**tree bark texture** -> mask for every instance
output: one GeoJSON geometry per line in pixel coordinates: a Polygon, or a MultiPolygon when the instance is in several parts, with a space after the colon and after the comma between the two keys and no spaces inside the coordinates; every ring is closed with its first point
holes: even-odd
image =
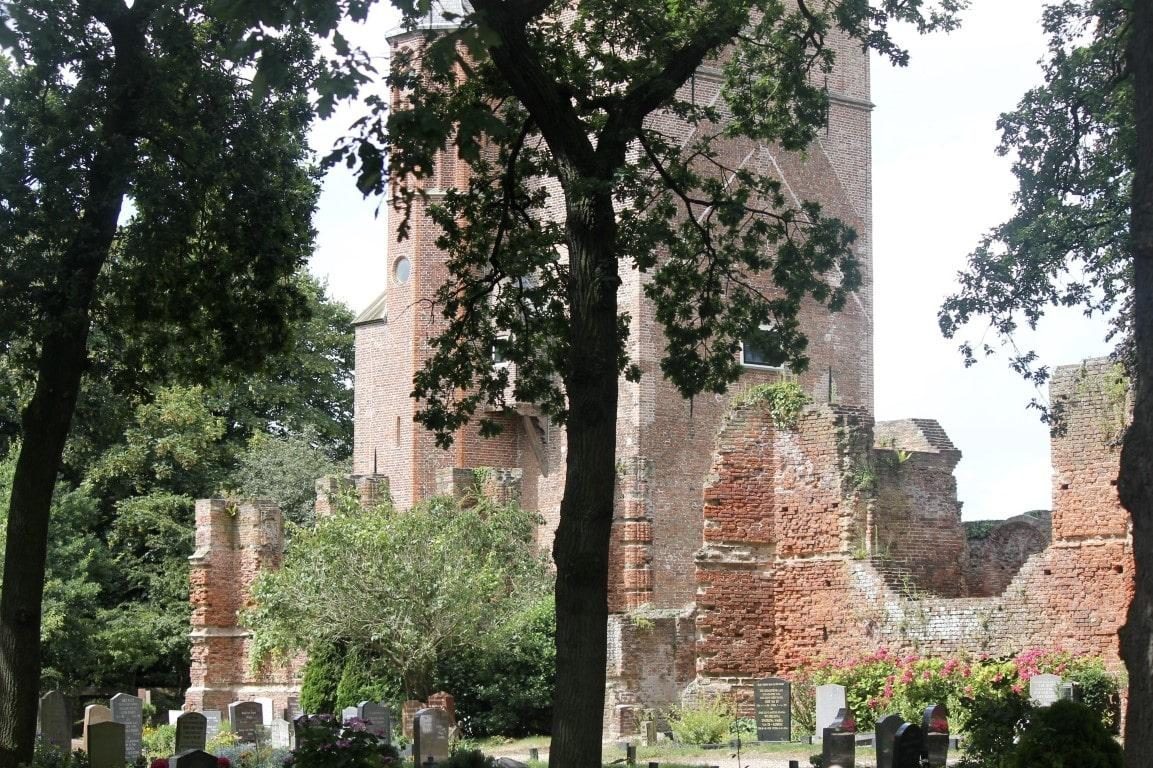
{"type": "Polygon", "coordinates": [[[1125,728],[1125,768],[1147,768],[1153,764],[1153,0],[1134,0],[1128,55],[1133,85],[1136,134],[1130,232],[1133,266],[1133,321],[1136,355],[1134,416],[1123,443],[1119,481],[1120,499],[1131,515],[1136,590],[1121,635],[1121,652],[1129,675],[1129,694],[1125,728]]]}
{"type": "Polygon", "coordinates": [[[51,501],[86,362],[91,308],[99,275],[112,244],[135,157],[135,125],[147,79],[142,62],[145,50],[143,15],[126,10],[106,20],[117,51],[109,85],[110,102],[102,122],[102,142],[87,173],[86,195],[72,238],[59,263],[54,283],[42,309],[39,358],[34,392],[22,415],[22,441],[14,472],[9,506],[0,612],[0,768],[11,768],[31,762],[34,750],[41,663],[40,630],[51,501]]]}

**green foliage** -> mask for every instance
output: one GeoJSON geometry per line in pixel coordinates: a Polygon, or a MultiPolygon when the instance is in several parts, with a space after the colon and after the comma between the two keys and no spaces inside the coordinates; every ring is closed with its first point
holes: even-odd
{"type": "Polygon", "coordinates": [[[384,682],[387,678],[377,677],[373,674],[372,661],[360,647],[353,645],[346,653],[338,682],[335,691],[335,707],[333,711],[338,713],[347,707],[356,706],[359,702],[367,700],[378,701],[389,697],[384,690],[384,682]]]}
{"type": "Polygon", "coordinates": [[[796,380],[787,379],[781,381],[759,384],[733,398],[733,408],[751,404],[763,404],[770,412],[775,426],[782,429],[795,429],[803,410],[812,401],[796,380]]]}
{"type": "Polygon", "coordinates": [[[26,768],[88,768],[89,764],[87,753],[81,750],[77,750],[71,753],[42,742],[37,741],[33,760],[26,768]]]}
{"type": "Polygon", "coordinates": [[[318,522],[315,528],[296,530],[286,553],[284,567],[262,575],[252,590],[256,605],[242,617],[254,632],[257,655],[315,647],[317,643],[340,644],[349,651],[354,648],[373,663],[381,690],[394,690],[414,699],[428,695],[437,660],[453,652],[493,641],[492,634],[506,619],[547,591],[551,578],[542,559],[532,554],[537,517],[516,507],[483,500],[464,508],[449,498],[434,498],[401,514],[386,503],[367,510],[342,508],[318,522]]]}
{"type": "Polygon", "coordinates": [[[458,749],[453,751],[449,758],[441,764],[441,768],[494,768],[497,764],[494,758],[486,755],[478,749],[458,749]]]}
{"type": "Polygon", "coordinates": [[[300,700],[302,711],[319,714],[335,714],[341,711],[337,704],[337,688],[342,677],[346,650],[343,644],[335,642],[319,642],[308,647],[308,659],[303,675],[300,700]]]}
{"type": "Polygon", "coordinates": [[[176,726],[169,724],[162,724],[155,727],[144,727],[142,741],[144,755],[150,759],[157,758],[169,758],[175,754],[175,748],[176,726]]]}
{"type": "Polygon", "coordinates": [[[683,743],[695,745],[727,743],[735,718],[731,702],[718,698],[701,699],[693,704],[675,708],[669,711],[666,716],[671,730],[676,740],[683,743]]]}
{"type": "Polygon", "coordinates": [[[398,753],[394,747],[368,731],[363,723],[356,721],[344,725],[333,714],[308,715],[297,732],[297,743],[287,763],[299,768],[386,768],[400,764],[398,753]]]}
{"type": "Polygon", "coordinates": [[[1006,762],[1006,768],[1121,768],[1123,761],[1122,749],[1102,724],[1090,707],[1069,701],[1059,701],[1048,707],[1033,710],[1028,724],[1021,733],[1019,741],[1006,762]]]}
{"type": "Polygon", "coordinates": [[[318,444],[316,436],[310,429],[306,432],[281,437],[259,432],[254,435],[238,458],[238,464],[229,481],[234,495],[243,498],[266,498],[275,501],[288,521],[301,526],[309,525],[314,521],[315,481],[321,477],[347,474],[347,464],[334,461],[318,444]]]}
{"type": "Polygon", "coordinates": [[[457,714],[463,733],[470,738],[501,736],[514,737],[549,733],[551,729],[552,700],[555,665],[555,611],[552,595],[545,595],[511,616],[501,625],[493,630],[491,642],[443,655],[437,663],[435,688],[453,692],[457,714]]]}

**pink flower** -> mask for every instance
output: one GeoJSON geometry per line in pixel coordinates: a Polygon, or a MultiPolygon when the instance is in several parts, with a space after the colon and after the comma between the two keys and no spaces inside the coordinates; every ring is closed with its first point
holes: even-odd
{"type": "Polygon", "coordinates": [[[933,676],[933,673],[931,669],[925,669],[922,673],[922,679],[927,680],[931,680],[933,676]]]}
{"type": "Polygon", "coordinates": [[[1015,693],[1020,694],[1023,690],[1023,686],[1019,683],[1015,683],[1011,686],[1011,690],[1015,693]]]}
{"type": "Polygon", "coordinates": [[[913,679],[913,669],[906,669],[901,678],[901,682],[905,684],[911,683],[913,679]]]}

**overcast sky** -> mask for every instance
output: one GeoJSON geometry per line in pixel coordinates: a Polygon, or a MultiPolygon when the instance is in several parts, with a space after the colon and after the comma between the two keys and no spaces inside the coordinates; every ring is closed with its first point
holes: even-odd
{"type": "MultiPolygon", "coordinates": [[[[954,290],[956,274],[982,233],[1010,215],[1013,184],[1009,159],[995,156],[997,115],[1012,108],[1025,90],[1042,80],[1037,62],[1043,52],[1039,0],[973,0],[959,32],[929,37],[901,36],[913,53],[910,65],[900,70],[874,59],[872,73],[873,119],[876,405],[877,420],[913,417],[938,419],[964,455],[957,472],[964,519],[1001,518],[1050,505],[1050,477],[1047,430],[1025,406],[1038,392],[1008,369],[1004,357],[988,359],[965,370],[955,342],[940,337],[936,314],[943,298],[954,290]]],[[[316,224],[319,234],[312,270],[328,280],[330,292],[359,312],[382,289],[385,271],[383,218],[374,217],[376,200],[363,201],[347,175],[334,172],[326,180],[316,224]]],[[[1103,323],[1069,311],[1048,319],[1037,335],[1017,338],[1018,347],[1038,349],[1045,364],[1061,365],[1108,353],[1103,323]]],[[[384,10],[367,29],[349,31],[383,57],[386,49],[381,31],[390,27],[384,10]]],[[[347,110],[314,131],[314,147],[324,151],[353,118],[347,110]]],[[[998,343],[978,326],[967,335],[971,340],[998,343]]]]}

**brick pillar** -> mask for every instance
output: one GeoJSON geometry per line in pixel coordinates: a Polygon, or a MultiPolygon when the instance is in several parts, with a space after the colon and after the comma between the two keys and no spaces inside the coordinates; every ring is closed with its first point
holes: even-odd
{"type": "Polygon", "coordinates": [[[652,547],[653,541],[652,503],[649,482],[652,475],[652,461],[644,457],[634,456],[623,460],[623,468],[618,481],[621,495],[613,525],[612,544],[617,556],[611,558],[610,585],[610,610],[632,610],[651,603],[653,599],[652,547]]]}
{"type": "Polygon", "coordinates": [[[502,504],[520,500],[523,470],[515,468],[481,467],[474,468],[454,467],[445,467],[437,470],[436,481],[436,494],[452,496],[465,503],[471,497],[479,495],[502,504]]]}
{"type": "Polygon", "coordinates": [[[454,724],[456,723],[455,708],[455,701],[453,696],[446,692],[443,691],[431,694],[428,698],[428,706],[433,707],[440,708],[446,711],[454,724]]]}

